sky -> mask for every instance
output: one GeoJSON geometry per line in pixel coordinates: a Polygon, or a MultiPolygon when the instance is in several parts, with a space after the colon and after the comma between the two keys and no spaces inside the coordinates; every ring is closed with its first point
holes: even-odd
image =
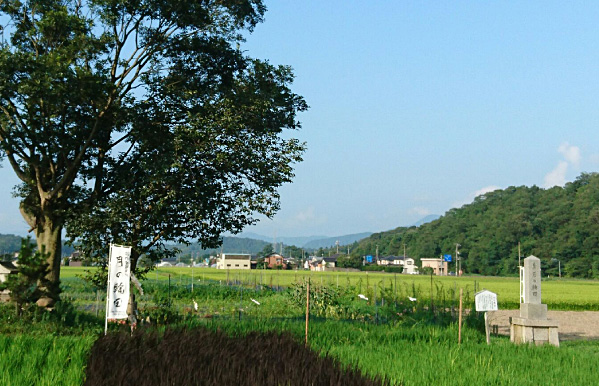
{"type": "MultiPolygon", "coordinates": [[[[246,230],[268,236],[336,236],[353,233],[383,231],[414,223],[429,214],[443,215],[447,210],[472,202],[476,195],[510,186],[533,185],[546,188],[571,182],[582,172],[599,171],[599,32],[599,2],[505,1],[500,2],[416,1],[265,0],[268,8],[265,18],[241,47],[250,56],[293,67],[296,78],[291,89],[305,98],[311,109],[299,115],[303,128],[291,134],[308,144],[303,163],[296,164],[294,182],[281,187],[281,210],[271,219],[264,219],[246,230]]],[[[18,201],[10,196],[16,180],[7,164],[0,172],[0,233],[24,234],[28,229],[18,211],[18,201]]]]}

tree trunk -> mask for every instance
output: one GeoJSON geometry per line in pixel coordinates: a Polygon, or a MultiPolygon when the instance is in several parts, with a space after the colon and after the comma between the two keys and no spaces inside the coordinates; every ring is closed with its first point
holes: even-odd
{"type": "Polygon", "coordinates": [[[62,248],[61,235],[63,226],[62,221],[46,217],[37,227],[35,231],[38,250],[45,254],[48,265],[48,271],[45,278],[46,282],[41,290],[46,294],[37,301],[38,306],[45,307],[51,307],[59,300],[60,288],[60,266],[62,254],[62,248]]]}
{"type": "Polygon", "coordinates": [[[60,288],[60,266],[62,250],[61,234],[63,227],[63,220],[46,215],[38,216],[30,214],[21,204],[21,213],[25,220],[35,231],[36,239],[38,250],[45,255],[48,266],[47,272],[44,283],[40,283],[42,291],[44,294],[37,302],[37,306],[49,308],[53,306],[59,300],[60,288]]]}

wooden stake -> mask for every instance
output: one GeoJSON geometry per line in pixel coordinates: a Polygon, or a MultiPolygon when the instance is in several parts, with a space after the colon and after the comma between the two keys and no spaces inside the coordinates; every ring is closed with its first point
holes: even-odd
{"type": "Polygon", "coordinates": [[[309,279],[307,286],[307,295],[306,310],[305,339],[305,346],[309,345],[308,344],[308,340],[309,322],[309,306],[310,286],[310,281],[309,279]]]}
{"type": "Polygon", "coordinates": [[[485,327],[486,337],[486,341],[489,346],[490,344],[490,331],[488,319],[488,312],[485,312],[484,315],[485,327]]]}
{"type": "Polygon", "coordinates": [[[463,290],[464,289],[460,288],[459,305],[459,313],[458,320],[459,318],[458,329],[458,344],[461,344],[461,337],[462,317],[463,297],[463,290]]]}

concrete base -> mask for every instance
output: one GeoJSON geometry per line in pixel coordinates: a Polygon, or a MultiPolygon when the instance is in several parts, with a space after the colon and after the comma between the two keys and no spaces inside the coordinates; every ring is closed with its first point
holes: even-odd
{"type": "Polygon", "coordinates": [[[558,332],[559,324],[556,320],[537,320],[518,317],[513,317],[510,322],[510,340],[516,344],[529,343],[534,343],[535,345],[550,344],[559,347],[559,336],[558,332]]]}

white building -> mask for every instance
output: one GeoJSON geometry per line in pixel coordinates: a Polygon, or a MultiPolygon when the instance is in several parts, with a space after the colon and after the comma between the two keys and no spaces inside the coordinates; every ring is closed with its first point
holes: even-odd
{"type": "Polygon", "coordinates": [[[251,269],[251,254],[223,254],[218,257],[216,269],[251,269]]]}
{"type": "Polygon", "coordinates": [[[378,259],[377,264],[379,265],[403,267],[403,273],[408,274],[413,274],[418,273],[418,267],[415,266],[415,261],[413,258],[400,256],[389,256],[387,257],[383,257],[378,259]]]}

